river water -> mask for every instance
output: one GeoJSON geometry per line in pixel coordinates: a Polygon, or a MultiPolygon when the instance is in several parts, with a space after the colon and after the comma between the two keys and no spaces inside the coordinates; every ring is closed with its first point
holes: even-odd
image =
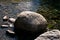
{"type": "MultiPolygon", "coordinates": [[[[35,13],[38,9],[40,5],[40,0],[33,0],[29,1],[22,1],[18,3],[13,3],[12,1],[12,3],[8,1],[8,3],[1,1],[0,4],[0,26],[4,23],[2,19],[3,19],[3,16],[7,15],[9,17],[17,18],[17,14],[18,14],[23,11],[35,11],[35,13]]],[[[10,29],[14,29],[12,28],[2,28],[4,29],[0,28],[0,40],[17,40],[16,37],[13,38],[6,35],[6,30],[10,29]]]]}

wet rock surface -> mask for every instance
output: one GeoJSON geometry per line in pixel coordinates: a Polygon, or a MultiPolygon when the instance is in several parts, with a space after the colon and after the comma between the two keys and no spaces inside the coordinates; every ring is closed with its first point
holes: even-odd
{"type": "Polygon", "coordinates": [[[55,30],[48,31],[42,34],[35,39],[36,40],[60,40],[60,31],[55,29],[55,30]]]}
{"type": "MultiPolygon", "coordinates": [[[[24,2],[22,1],[18,3],[11,3],[11,1],[9,0],[0,0],[0,26],[2,25],[6,25],[4,21],[3,22],[3,17],[7,15],[7,16],[11,18],[15,18],[16,20],[17,17],[17,13],[18,15],[21,11],[28,10],[33,11],[37,11],[38,7],[40,3],[39,4],[39,0],[34,0],[27,2],[29,1],[24,2]],[[6,1],[6,2],[5,3],[5,1],[6,1]],[[33,5],[35,6],[32,6],[33,5]]],[[[17,40],[16,36],[13,38],[9,36],[6,35],[6,30],[14,30],[14,27],[2,28],[0,27],[0,40],[17,40]]],[[[6,19],[6,24],[7,22],[9,26],[10,23],[9,22],[8,23],[6,19]]],[[[5,20],[5,19],[4,18],[4,20],[5,20]]],[[[10,24],[10,26],[11,26],[11,25],[10,24]]]]}

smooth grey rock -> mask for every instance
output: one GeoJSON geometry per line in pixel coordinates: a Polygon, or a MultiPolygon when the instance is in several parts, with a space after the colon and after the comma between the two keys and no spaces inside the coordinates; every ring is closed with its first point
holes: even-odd
{"type": "Polygon", "coordinates": [[[35,40],[60,40],[60,31],[55,29],[56,30],[48,31],[46,32],[37,37],[35,40]]]}
{"type": "Polygon", "coordinates": [[[12,18],[9,18],[9,22],[14,23],[16,19],[12,18]]]}
{"type": "Polygon", "coordinates": [[[8,25],[1,25],[1,28],[8,28],[10,26],[8,25]]]}
{"type": "Polygon", "coordinates": [[[14,27],[14,25],[13,24],[9,24],[9,27],[14,27]]]}
{"type": "Polygon", "coordinates": [[[15,32],[11,31],[13,30],[8,30],[7,29],[6,34],[11,36],[15,36],[15,32]]]}
{"type": "Polygon", "coordinates": [[[32,32],[41,32],[45,31],[47,26],[46,27],[47,21],[42,15],[35,12],[29,11],[24,11],[17,15],[18,17],[15,22],[14,25],[15,29],[18,29],[16,30],[20,29],[32,32]]]}
{"type": "Polygon", "coordinates": [[[3,19],[3,21],[7,21],[8,20],[8,16],[4,16],[3,19]]]}

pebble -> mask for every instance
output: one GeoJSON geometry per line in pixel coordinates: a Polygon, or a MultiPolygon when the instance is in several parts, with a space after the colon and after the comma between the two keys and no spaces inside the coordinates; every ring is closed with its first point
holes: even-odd
{"type": "Polygon", "coordinates": [[[14,25],[13,24],[9,24],[9,27],[14,27],[14,25]]]}
{"type": "Polygon", "coordinates": [[[7,21],[8,20],[8,16],[4,16],[3,19],[3,21],[7,21]]]}
{"type": "Polygon", "coordinates": [[[6,28],[10,26],[8,25],[1,25],[2,28],[6,28]]]}
{"type": "Polygon", "coordinates": [[[11,31],[13,30],[8,30],[7,29],[6,34],[10,36],[15,36],[15,32],[11,31]]]}
{"type": "Polygon", "coordinates": [[[9,18],[9,22],[14,23],[16,19],[12,18],[9,18]]]}

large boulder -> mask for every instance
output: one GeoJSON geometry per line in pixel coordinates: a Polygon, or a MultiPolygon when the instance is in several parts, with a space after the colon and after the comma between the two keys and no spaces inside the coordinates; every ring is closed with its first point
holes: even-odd
{"type": "Polygon", "coordinates": [[[47,26],[46,27],[47,21],[46,20],[42,15],[35,12],[29,11],[25,11],[21,12],[19,15],[18,13],[18,18],[16,20],[14,24],[15,28],[15,30],[20,30],[20,29],[31,32],[44,32],[46,30],[47,26]]]}
{"type": "Polygon", "coordinates": [[[35,39],[36,40],[60,40],[60,31],[55,29],[55,30],[48,31],[42,34],[35,39]]]}

